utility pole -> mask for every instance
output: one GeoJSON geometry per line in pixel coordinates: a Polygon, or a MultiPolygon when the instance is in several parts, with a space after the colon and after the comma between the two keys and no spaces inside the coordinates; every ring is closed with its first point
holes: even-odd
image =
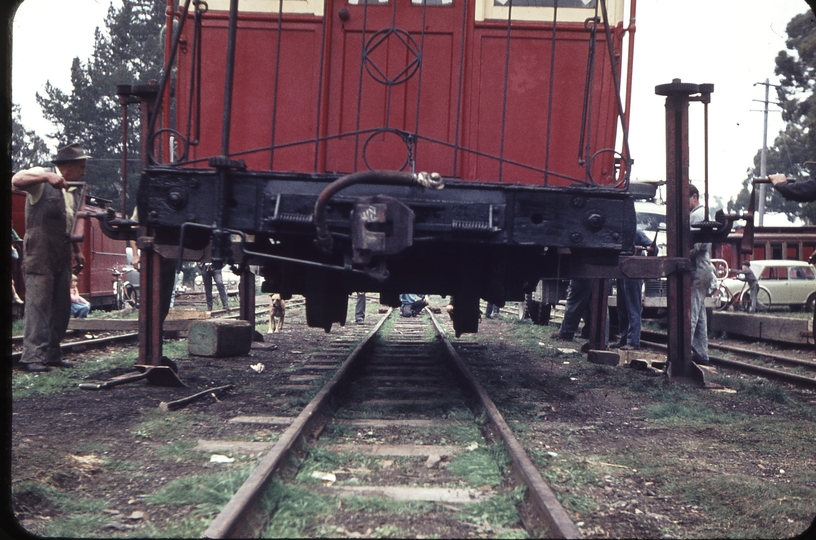
{"type": "MultiPolygon", "coordinates": [[[[772,86],[778,87],[778,85],[771,85],[768,78],[764,83],[755,83],[754,86],[761,84],[765,86],[765,91],[764,108],[763,112],[764,116],[763,141],[761,155],[759,178],[767,178],[766,162],[767,156],[767,138],[768,124],[769,88],[772,86]]],[[[757,225],[763,226],[765,207],[766,183],[761,183],[759,189],[757,211],[759,218],[757,225]]]]}

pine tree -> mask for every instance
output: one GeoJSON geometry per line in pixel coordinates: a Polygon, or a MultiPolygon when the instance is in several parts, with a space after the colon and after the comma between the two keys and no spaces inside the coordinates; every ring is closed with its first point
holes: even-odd
{"type": "Polygon", "coordinates": [[[28,168],[47,164],[50,158],[49,150],[44,140],[33,131],[27,131],[22,124],[21,114],[19,105],[12,104],[12,133],[11,140],[12,170],[16,171],[28,168]]]}
{"type": "MultiPolygon", "coordinates": [[[[57,140],[60,146],[79,141],[93,157],[89,162],[85,179],[89,187],[88,191],[99,197],[107,198],[118,203],[121,199],[122,112],[116,94],[116,85],[145,83],[152,79],[160,79],[163,56],[163,32],[165,0],[123,0],[120,9],[111,5],[106,16],[104,30],[96,29],[93,55],[85,63],[74,57],[71,67],[72,92],[66,93],[47,82],[43,96],[38,93],[36,97],[45,117],[54,124],[56,131],[48,135],[57,140]]],[[[139,171],[139,111],[133,110],[128,113],[129,125],[128,208],[123,210],[129,213],[135,200],[139,171]]]]}
{"type": "MultiPolygon", "coordinates": [[[[780,172],[800,180],[809,180],[816,172],[816,166],[802,166],[807,161],[816,161],[816,73],[816,28],[813,24],[814,14],[810,10],[793,18],[788,24],[786,29],[788,36],[785,47],[796,54],[783,50],[777,55],[775,72],[780,78],[780,85],[777,89],[777,98],[786,126],[777,136],[766,155],[766,169],[769,174],[780,172]]],[[[816,224],[816,203],[802,204],[787,200],[770,187],[766,191],[765,210],[781,212],[793,218],[799,216],[811,224],[816,224]]],[[[742,210],[748,207],[751,177],[759,176],[761,155],[761,149],[754,158],[754,169],[748,169],[743,189],[735,200],[728,202],[729,210],[742,210]]]]}

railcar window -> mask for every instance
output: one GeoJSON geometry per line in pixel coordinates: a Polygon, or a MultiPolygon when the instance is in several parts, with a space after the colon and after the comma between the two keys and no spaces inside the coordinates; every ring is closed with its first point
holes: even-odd
{"type": "Polygon", "coordinates": [[[422,5],[424,4],[428,6],[448,6],[453,4],[453,0],[412,0],[412,4],[417,5],[422,5]]]}
{"type": "Polygon", "coordinates": [[[781,280],[787,279],[787,267],[765,267],[761,275],[760,279],[767,280],[781,280]]]}
{"type": "MultiPolygon", "coordinates": [[[[475,17],[477,21],[502,19],[506,21],[511,11],[510,5],[512,1],[512,19],[522,21],[534,21],[549,22],[553,20],[556,14],[556,0],[479,0],[476,3],[475,17]]],[[[598,0],[557,0],[557,22],[565,22],[583,23],[586,19],[595,15],[598,0]]],[[[624,0],[607,0],[607,12],[612,25],[622,21],[624,12],[624,0]]]]}
{"type": "Polygon", "coordinates": [[[816,279],[812,270],[812,269],[805,267],[790,267],[790,280],[809,280],[816,279]]]}
{"type": "MultiPolygon", "coordinates": [[[[554,7],[557,0],[512,0],[513,7],[554,7]]],[[[595,8],[595,0],[558,0],[558,8],[595,8]]],[[[494,6],[507,6],[511,0],[494,0],[494,6]]]]}
{"type": "MultiPolygon", "coordinates": [[[[271,13],[277,13],[282,6],[283,13],[290,13],[311,14],[319,16],[323,15],[324,0],[283,0],[281,7],[279,0],[272,1],[268,0],[240,0],[238,9],[242,12],[271,13]]],[[[209,10],[220,11],[229,11],[230,5],[230,0],[208,0],[207,4],[209,10]]],[[[191,10],[195,8],[191,5],[191,10]]]]}

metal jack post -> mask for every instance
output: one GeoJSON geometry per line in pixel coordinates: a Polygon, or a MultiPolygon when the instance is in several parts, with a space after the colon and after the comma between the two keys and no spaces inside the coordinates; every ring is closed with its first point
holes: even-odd
{"type": "MultiPolygon", "coordinates": [[[[714,85],[684,83],[675,78],[671,83],[657,86],[655,90],[657,95],[666,96],[666,158],[667,214],[666,218],[667,232],[667,257],[672,258],[688,258],[693,243],[689,217],[689,170],[688,113],[690,101],[701,101],[707,105],[714,85]]],[[[702,386],[706,385],[703,372],[691,359],[691,330],[690,326],[691,296],[691,273],[679,268],[667,275],[668,287],[668,326],[667,330],[668,362],[667,374],[671,379],[689,380],[702,386]]]]}

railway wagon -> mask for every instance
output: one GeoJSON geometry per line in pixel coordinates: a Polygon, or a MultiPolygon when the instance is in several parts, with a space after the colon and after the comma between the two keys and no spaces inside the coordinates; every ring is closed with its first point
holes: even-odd
{"type": "MultiPolygon", "coordinates": [[[[74,236],[82,239],[80,246],[86,262],[85,268],[78,275],[78,291],[91,303],[92,309],[103,309],[107,310],[118,307],[114,287],[114,271],[120,271],[127,266],[126,242],[110,238],[104,234],[97,219],[93,219],[90,215],[106,211],[111,205],[111,201],[82,193],[82,201],[77,214],[74,236]]],[[[12,190],[12,226],[21,238],[25,236],[25,192],[12,190]]],[[[16,272],[14,278],[18,294],[25,299],[25,287],[22,270],[15,267],[16,272]]]]}
{"type": "Polygon", "coordinates": [[[807,261],[816,251],[816,226],[775,226],[771,227],[758,227],[754,228],[753,251],[751,255],[742,255],[740,249],[743,233],[741,227],[734,230],[723,242],[713,245],[713,257],[726,260],[731,269],[739,269],[743,259],[756,260],[770,260],[781,259],[807,261]]]}
{"type": "Polygon", "coordinates": [[[260,267],[264,291],[305,295],[308,325],[329,330],[334,322],[344,324],[348,294],[353,291],[379,292],[382,303],[397,305],[400,292],[451,295],[456,333],[477,331],[480,297],[500,306],[509,300],[520,300],[544,277],[560,277],[584,264],[614,268],[621,252],[631,248],[636,222],[633,202],[627,191],[631,163],[626,130],[634,25],[624,26],[625,9],[634,18],[635,1],[614,0],[236,0],[184,1],[175,12],[169,1],[166,75],[156,83],[119,87],[121,102],[141,102],[147,111],[142,141],[147,159],[138,194],[139,218],[157,252],[179,260],[210,246],[213,262],[260,267]]]}

